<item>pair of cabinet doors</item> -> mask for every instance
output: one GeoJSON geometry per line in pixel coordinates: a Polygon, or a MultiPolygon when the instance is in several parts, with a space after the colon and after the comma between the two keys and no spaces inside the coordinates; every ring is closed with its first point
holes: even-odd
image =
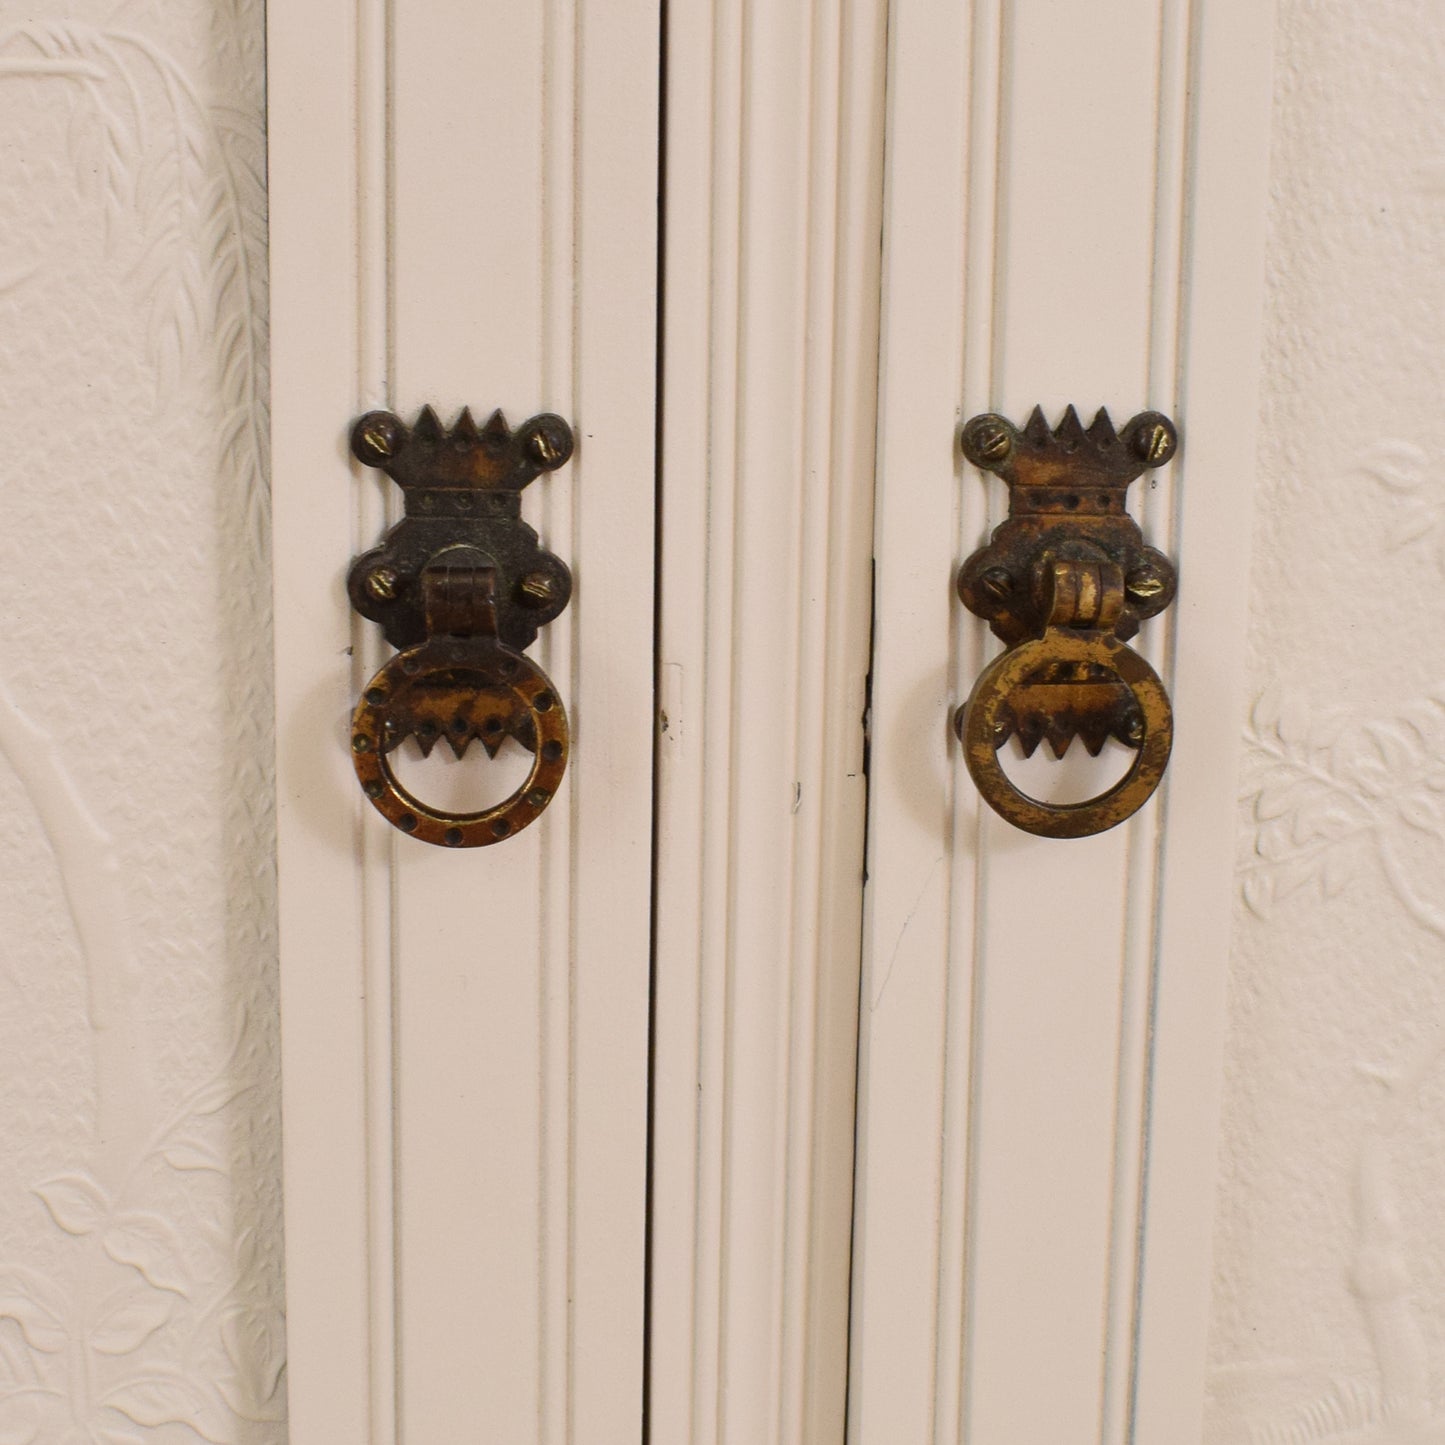
{"type": "MultiPolygon", "coordinates": [[[[666,6],[629,0],[284,0],[269,15],[275,557],[290,1396],[296,1445],[496,1441],[591,1445],[910,1445],[1197,1440],[1201,1404],[1258,342],[1271,19],[1258,0],[703,0],[666,6]],[[527,514],[576,575],[574,601],[533,650],[563,692],[575,738],[566,784],[542,820],[500,846],[452,852],[396,834],[365,804],[348,760],[348,712],[387,647],[346,605],[345,567],[398,512],[385,478],[349,460],[349,422],[374,405],[412,416],[423,406],[569,418],[577,454],[527,493],[527,514]],[[975,411],[1060,412],[1170,412],[1184,435],[1180,460],[1133,494],[1145,531],[1179,563],[1179,602],[1140,639],[1174,695],[1176,755],[1162,793],[1126,827],[1080,842],[1029,838],[991,815],[971,787],[948,721],[993,645],[951,591],[957,565],[1003,514],[1002,487],[961,464],[957,429],[975,411]]],[[[427,788],[497,766],[474,753],[430,770],[427,788]]],[[[1036,757],[1035,787],[1070,769],[1036,757]]]]}

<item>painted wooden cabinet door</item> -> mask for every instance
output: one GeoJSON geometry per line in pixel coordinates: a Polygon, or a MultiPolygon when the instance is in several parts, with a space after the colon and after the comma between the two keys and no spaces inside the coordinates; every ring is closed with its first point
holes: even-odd
{"type": "MultiPolygon", "coordinates": [[[[898,1442],[1192,1441],[1200,1439],[1225,968],[1227,961],[1260,322],[1272,21],[1269,5],[1130,0],[1091,6],[1020,0],[942,6],[898,0],[891,17],[880,385],[868,904],[863,959],[849,1440],[858,1445],[898,1442]],[[979,800],[947,721],[998,644],[949,594],[950,577],[1006,511],[1002,485],[960,462],[957,426],[980,411],[1024,419],[1037,403],[1054,424],[1069,404],[1123,418],[1153,407],[1178,421],[1183,447],[1173,465],[1132,487],[1133,512],[1180,569],[1178,601],[1137,638],[1173,694],[1176,748],[1161,792],[1127,824],[1090,839],[1040,840],[1014,830],[979,800]]],[[[1037,797],[1070,802],[1110,780],[1075,743],[1061,763],[1041,747],[1016,776],[1037,797]]]]}
{"type": "MultiPolygon", "coordinates": [[[[292,1433],[297,1442],[636,1440],[642,1383],[652,794],[658,12],[655,6],[567,0],[520,6],[462,0],[280,0],[269,15],[279,810],[287,1231],[292,1433]],[[345,568],[399,509],[389,481],[348,461],[349,422],[371,406],[390,405],[411,419],[428,402],[450,422],[462,408],[502,408],[514,423],[547,409],[569,418],[579,437],[574,460],[530,489],[524,509],[577,578],[573,603],[533,650],[564,696],[576,745],[564,788],[541,825],[480,853],[423,846],[387,828],[361,796],[347,756],[349,709],[388,648],[347,606],[345,568]]],[[[453,780],[440,765],[415,786],[444,792],[453,780]]]]}
{"type": "MultiPolygon", "coordinates": [[[[1079,7],[1048,0],[825,0],[658,5],[584,0],[505,6],[493,0],[277,0],[269,32],[281,924],[292,1430],[297,1444],[476,1439],[718,1445],[1198,1438],[1254,391],[1271,18],[1254,0],[1119,0],[1079,7]],[[346,606],[344,568],[397,511],[383,481],[348,461],[349,421],[376,404],[411,415],[423,405],[562,412],[579,436],[576,458],[528,492],[528,514],[578,579],[573,604],[536,648],[574,719],[574,757],[559,801],[525,834],[479,853],[429,848],[389,831],[356,790],[347,751],[349,707],[387,649],[346,606]],[[1056,843],[1013,832],[979,805],[948,724],[992,644],[951,590],[958,564],[1001,515],[1001,495],[958,459],[959,424],[973,412],[1067,405],[1173,414],[1183,458],[1135,495],[1141,522],[1181,565],[1180,601],[1140,642],[1173,691],[1179,741],[1167,786],[1134,822],[1098,839],[1056,843]]],[[[450,790],[457,767],[437,764],[424,785],[450,790]]]]}

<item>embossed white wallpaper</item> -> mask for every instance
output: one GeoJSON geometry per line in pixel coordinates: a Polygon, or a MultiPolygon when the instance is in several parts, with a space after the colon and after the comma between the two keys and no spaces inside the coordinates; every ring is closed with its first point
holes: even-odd
{"type": "Polygon", "coordinates": [[[1254,545],[1250,662],[1255,706],[1247,727],[1216,1256],[1209,1439],[1222,1445],[1445,1441],[1445,642],[1445,492],[1445,7],[1433,0],[1364,5],[1352,0],[1282,0],[1277,65],[1262,464],[1254,545]]]}
{"type": "Polygon", "coordinates": [[[0,0],[0,423],[6,438],[0,559],[0,1022],[0,1443],[278,1442],[285,1437],[272,827],[269,572],[267,561],[263,8],[259,0],[0,0]]]}

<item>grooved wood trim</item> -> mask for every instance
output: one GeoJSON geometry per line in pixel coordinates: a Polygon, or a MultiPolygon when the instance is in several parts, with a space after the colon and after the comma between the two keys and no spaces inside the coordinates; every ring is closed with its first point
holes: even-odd
{"type": "Polygon", "coordinates": [[[274,338],[281,905],[292,1412],[298,1443],[470,1438],[481,1419],[498,1439],[635,1441],[641,1421],[651,809],[658,13],[654,5],[555,0],[527,9],[470,0],[309,0],[270,7],[272,268],[280,300],[274,338]],[[395,505],[385,481],[346,462],[346,426],[362,408],[385,403],[410,416],[427,400],[444,413],[501,405],[514,421],[550,408],[572,420],[580,442],[573,462],[528,494],[528,516],[575,569],[577,595],[537,650],[567,700],[576,744],[563,795],[537,827],[483,854],[457,855],[399,840],[360,801],[345,756],[345,721],[358,687],[384,652],[370,627],[351,619],[340,582],[351,553],[372,540],[395,505]]]}
{"type": "Polygon", "coordinates": [[[1194,101],[1186,114],[1176,388],[1192,441],[1175,486],[1175,553],[1181,570],[1207,575],[1208,587],[1193,589],[1174,619],[1170,683],[1177,717],[1198,739],[1166,795],[1155,901],[1151,1069],[1144,1131],[1143,1220],[1139,1250],[1131,1440],[1200,1439],[1207,1349],[1230,922],[1224,900],[1232,895],[1239,739],[1245,708],[1246,666],[1239,655],[1248,620],[1250,562],[1264,321],[1263,282],[1275,5],[1232,3],[1192,7],[1186,82],[1194,101]]]}
{"type": "Polygon", "coordinates": [[[854,1071],[864,794],[862,721],[868,658],[884,15],[883,3],[717,4],[672,7],[668,27],[659,785],[650,1396],[651,1439],[671,1445],[754,1445],[842,1439],[845,1387],[854,1071]]]}
{"type": "Polygon", "coordinates": [[[850,1439],[854,1445],[909,1441],[1198,1439],[1229,875],[1244,600],[1260,313],[1259,284],[1269,90],[1267,6],[1135,0],[1072,9],[1034,0],[943,8],[897,0],[891,11],[878,493],[874,748],[862,1005],[850,1439]],[[993,645],[949,593],[950,575],[1002,513],[1001,489],[958,462],[957,424],[982,409],[1023,417],[1037,401],[1050,413],[1107,404],[1118,420],[1151,405],[1180,421],[1183,458],[1136,502],[1147,533],[1180,560],[1182,592],[1168,623],[1146,627],[1140,645],[1172,684],[1179,743],[1160,799],[1126,827],[1077,843],[1027,839],[980,807],[946,725],[993,645]]]}

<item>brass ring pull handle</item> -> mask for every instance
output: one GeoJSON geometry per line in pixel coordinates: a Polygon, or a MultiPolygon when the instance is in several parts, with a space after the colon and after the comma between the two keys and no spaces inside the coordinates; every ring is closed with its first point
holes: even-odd
{"type": "Polygon", "coordinates": [[[410,429],[390,412],[370,412],[353,427],[352,450],[362,463],[383,468],[405,491],[406,514],[375,549],[354,560],[347,585],[356,610],[380,624],[397,651],[368,683],[352,717],[351,754],[364,793],[387,821],[418,840],[447,847],[484,847],[516,834],[539,816],[559,789],[569,756],[569,728],[562,700],[542,669],[522,652],[569,601],[572,579],[564,563],[541,548],[536,533],[520,519],[520,491],[541,471],[559,468],[573,452],[572,431],[560,417],[542,414],[512,432],[499,411],[479,430],[466,410],[448,433],[428,406],[410,429]],[[400,783],[391,764],[395,749],[412,736],[425,754],[444,740],[459,760],[475,741],[492,757],[509,737],[533,754],[527,778],[505,801],[475,812],[451,813],[420,801],[400,783]]]}
{"type": "Polygon", "coordinates": [[[568,727],[565,711],[548,678],[533,661],[496,643],[479,647],[463,639],[436,638],[394,655],[370,681],[353,715],[353,759],[365,794],[388,821],[422,841],[454,847],[485,846],[505,839],[531,823],[555,796],[568,761],[568,727]],[[534,755],[528,777],[507,800],[481,811],[449,815],[418,800],[397,780],[388,756],[406,736],[416,736],[426,750],[442,738],[460,755],[474,739],[491,750],[509,735],[525,742],[534,755]]]}
{"type": "Polygon", "coordinates": [[[983,670],[955,721],[971,777],[989,805],[1015,827],[1045,837],[1083,837],[1104,831],[1127,819],[1149,799],[1163,777],[1172,748],[1173,714],[1163,684],[1145,659],[1126,645],[1142,619],[1163,611],[1175,593],[1175,572],[1167,557],[1144,544],[1141,531],[1125,509],[1126,487],[1146,468],[1165,464],[1177,450],[1176,428],[1158,412],[1141,413],[1118,434],[1103,409],[1086,432],[1071,405],[1052,432],[1037,407],[1022,431],[995,413],[975,417],[963,428],[962,447],[970,462],[1001,475],[1009,485],[1011,511],[987,544],[966,561],[957,580],[962,600],[1010,646],[983,670]],[[1054,805],[1026,796],[1006,777],[997,752],[1015,734],[1028,754],[1045,738],[1060,759],[1077,736],[1095,756],[1111,736],[1136,751],[1125,776],[1093,800],[1054,805]]]}
{"type": "Polygon", "coordinates": [[[1162,779],[1172,747],[1172,712],[1163,684],[1147,661],[1110,632],[1049,628],[1041,638],[1028,640],[1000,654],[980,675],[960,715],[959,730],[969,771],[982,796],[1004,819],[1023,830],[1044,837],[1080,837],[1099,833],[1127,819],[1149,799],[1162,779]],[[1049,804],[1027,796],[1007,777],[998,759],[999,740],[1013,730],[1004,720],[1011,698],[1039,673],[1061,668],[1102,672],[1129,691],[1142,723],[1130,732],[1137,750],[1127,773],[1102,795],[1078,804],[1049,804]]]}

